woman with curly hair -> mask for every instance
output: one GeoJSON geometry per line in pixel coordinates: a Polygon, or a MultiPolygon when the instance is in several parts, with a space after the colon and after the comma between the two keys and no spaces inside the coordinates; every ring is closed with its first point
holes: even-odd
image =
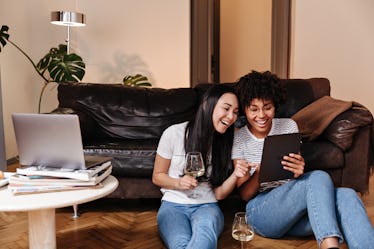
{"type": "Polygon", "coordinates": [[[264,138],[269,135],[285,134],[298,132],[297,124],[291,119],[285,118],[275,118],[275,113],[280,104],[284,101],[284,92],[277,76],[267,71],[263,73],[253,71],[239,79],[237,86],[240,102],[247,120],[247,125],[243,127],[235,134],[232,155],[235,166],[242,167],[246,165],[253,168],[244,178],[239,178],[237,183],[242,199],[247,201],[246,210],[247,217],[257,233],[262,236],[272,238],[281,238],[285,236],[306,236],[314,234],[320,248],[339,248],[339,244],[345,239],[349,247],[363,249],[374,248],[374,231],[361,200],[353,189],[347,188],[334,188],[331,178],[326,172],[318,170],[304,173],[305,162],[301,154],[290,153],[282,158],[283,169],[293,172],[294,179],[290,179],[264,183],[259,184],[259,173],[261,169],[261,161],[264,138]]]}

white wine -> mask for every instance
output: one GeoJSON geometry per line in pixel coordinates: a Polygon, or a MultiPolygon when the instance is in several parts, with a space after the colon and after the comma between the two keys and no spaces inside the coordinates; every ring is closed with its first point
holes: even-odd
{"type": "Polygon", "coordinates": [[[248,241],[252,240],[254,236],[254,232],[249,229],[243,229],[241,230],[233,230],[232,233],[232,237],[236,240],[245,242],[248,241]]]}
{"type": "Polygon", "coordinates": [[[203,175],[204,175],[205,171],[203,167],[202,169],[196,170],[187,170],[186,168],[185,173],[185,174],[189,175],[195,178],[199,177],[203,175]]]}

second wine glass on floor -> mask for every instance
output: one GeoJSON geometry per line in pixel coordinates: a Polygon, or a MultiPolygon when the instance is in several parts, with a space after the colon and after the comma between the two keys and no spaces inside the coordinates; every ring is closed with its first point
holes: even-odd
{"type": "Polygon", "coordinates": [[[244,242],[247,242],[252,240],[254,236],[254,231],[252,226],[247,222],[246,213],[244,212],[236,212],[235,215],[232,227],[232,237],[237,240],[241,242],[241,249],[245,248],[244,247],[244,242]]]}

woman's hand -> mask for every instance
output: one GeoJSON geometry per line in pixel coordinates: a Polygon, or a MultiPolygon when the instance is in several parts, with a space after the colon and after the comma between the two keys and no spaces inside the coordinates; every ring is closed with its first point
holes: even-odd
{"type": "Polygon", "coordinates": [[[195,188],[198,184],[197,180],[194,178],[190,176],[186,175],[182,176],[179,178],[173,178],[168,175],[168,171],[171,163],[171,159],[168,159],[164,158],[158,154],[156,154],[155,162],[152,176],[152,180],[154,184],[163,188],[169,189],[173,189],[186,190],[195,188]]]}
{"type": "Polygon", "coordinates": [[[186,190],[193,189],[198,186],[198,182],[194,177],[187,175],[182,176],[184,177],[179,178],[178,187],[178,189],[182,190],[186,190]]]}
{"type": "Polygon", "coordinates": [[[294,178],[297,178],[304,174],[304,168],[305,164],[304,159],[300,154],[291,153],[287,156],[284,156],[282,162],[281,162],[283,166],[284,169],[290,171],[294,174],[294,178]]]}
{"type": "MultiPolygon", "coordinates": [[[[247,167],[247,172],[245,176],[237,179],[237,186],[239,190],[240,195],[243,200],[247,201],[253,197],[257,192],[259,185],[258,179],[260,168],[260,164],[258,163],[248,162],[244,160],[243,160],[245,163],[247,167]],[[252,175],[250,175],[251,170],[252,171],[252,175]]],[[[239,162],[240,164],[241,159],[234,159],[234,165],[238,165],[239,162]]]]}
{"type": "Polygon", "coordinates": [[[247,175],[251,167],[251,164],[246,161],[247,160],[241,159],[236,159],[234,165],[234,170],[233,174],[237,177],[239,178],[243,177],[247,175]]]}
{"type": "Polygon", "coordinates": [[[252,165],[245,160],[241,159],[234,159],[233,162],[234,166],[234,170],[232,174],[219,186],[214,189],[215,196],[217,200],[221,200],[227,197],[234,189],[237,185],[239,181],[245,181],[249,176],[249,171],[251,166],[252,165]]]}

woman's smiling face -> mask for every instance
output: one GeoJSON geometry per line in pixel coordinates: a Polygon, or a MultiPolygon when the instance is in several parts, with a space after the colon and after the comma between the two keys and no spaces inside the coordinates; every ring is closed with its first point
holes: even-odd
{"type": "Polygon", "coordinates": [[[248,123],[248,127],[252,134],[258,138],[263,138],[267,136],[270,131],[272,125],[272,121],[275,115],[275,106],[271,100],[262,99],[254,98],[250,103],[245,109],[245,113],[248,123]]]}
{"type": "Polygon", "coordinates": [[[238,113],[238,106],[239,106],[237,97],[232,93],[224,93],[219,99],[215,107],[214,107],[212,119],[213,121],[213,125],[216,131],[222,134],[236,121],[238,113]]]}

